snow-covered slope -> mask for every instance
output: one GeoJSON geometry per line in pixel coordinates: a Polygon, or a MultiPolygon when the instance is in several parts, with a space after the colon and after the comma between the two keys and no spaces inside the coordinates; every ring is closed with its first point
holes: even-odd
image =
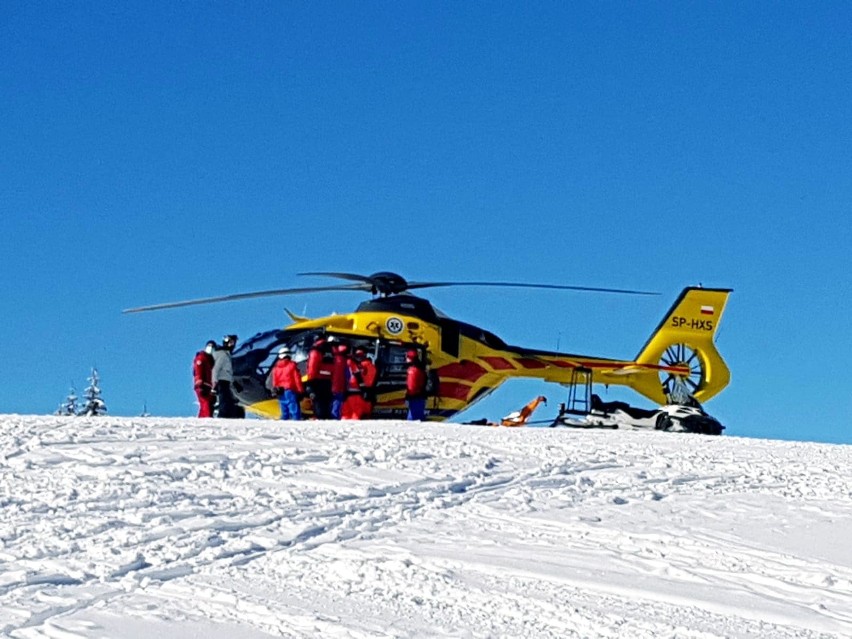
{"type": "Polygon", "coordinates": [[[34,417],[4,416],[0,426],[0,637],[127,637],[250,639],[265,637],[812,637],[852,635],[852,447],[649,432],[600,432],[372,422],[350,423],[34,417]]]}

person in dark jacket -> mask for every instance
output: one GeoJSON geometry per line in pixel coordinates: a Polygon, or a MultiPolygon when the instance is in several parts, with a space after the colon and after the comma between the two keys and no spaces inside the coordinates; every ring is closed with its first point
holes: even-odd
{"type": "Polygon", "coordinates": [[[311,402],[315,419],[331,419],[331,392],[332,358],[324,336],[318,336],[308,354],[305,391],[311,402]]]}
{"type": "Polygon", "coordinates": [[[406,354],[407,371],[406,394],[406,402],[408,409],[407,419],[411,421],[420,421],[424,420],[425,414],[426,396],[426,375],[424,365],[419,361],[417,350],[411,349],[406,354]]]}
{"type": "Polygon", "coordinates": [[[290,349],[285,346],[278,350],[278,358],[273,368],[272,377],[273,392],[279,399],[282,420],[301,420],[299,401],[304,392],[301,375],[297,366],[292,360],[290,349]]]}
{"type": "Polygon", "coordinates": [[[194,389],[198,400],[199,407],[198,418],[209,418],[213,416],[213,409],[214,401],[212,375],[214,361],[212,354],[216,347],[215,341],[209,340],[204,349],[196,353],[193,363],[193,367],[194,389]]]}
{"type": "Polygon", "coordinates": [[[218,418],[238,418],[243,416],[232,391],[233,375],[231,356],[237,342],[237,335],[226,335],[223,340],[222,347],[213,352],[214,363],[213,368],[213,383],[218,399],[218,418]]]}

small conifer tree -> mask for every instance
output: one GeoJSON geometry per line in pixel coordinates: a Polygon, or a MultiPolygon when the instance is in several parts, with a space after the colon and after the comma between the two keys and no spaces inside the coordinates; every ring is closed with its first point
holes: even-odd
{"type": "Polygon", "coordinates": [[[85,404],[78,414],[89,416],[96,416],[105,414],[107,411],[107,407],[101,396],[101,392],[99,376],[96,368],[93,368],[91,375],[88,379],[89,385],[84,392],[85,404]]]}
{"type": "Polygon", "coordinates": [[[73,383],[65,400],[60,405],[56,412],[57,415],[68,416],[77,416],[79,408],[77,403],[79,398],[76,393],[76,390],[73,383]]]}

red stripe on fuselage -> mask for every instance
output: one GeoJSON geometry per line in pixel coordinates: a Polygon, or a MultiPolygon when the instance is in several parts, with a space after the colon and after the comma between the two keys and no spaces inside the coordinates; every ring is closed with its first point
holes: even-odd
{"type": "Polygon", "coordinates": [[[465,360],[448,364],[438,369],[438,374],[441,379],[456,379],[474,382],[484,375],[488,373],[487,369],[471,361],[465,360]]]}
{"type": "Polygon", "coordinates": [[[515,366],[505,358],[499,357],[483,356],[479,358],[495,370],[515,370],[515,366]]]}
{"type": "Polygon", "coordinates": [[[547,363],[536,359],[526,358],[516,358],[516,360],[519,364],[525,368],[530,369],[537,369],[546,368],[547,363]]]}
{"type": "Polygon", "coordinates": [[[562,368],[576,368],[582,365],[575,362],[564,361],[562,360],[551,360],[547,362],[562,368]]]}
{"type": "Polygon", "coordinates": [[[439,394],[441,398],[462,400],[463,401],[467,399],[473,387],[467,384],[441,381],[439,385],[439,394]]]}

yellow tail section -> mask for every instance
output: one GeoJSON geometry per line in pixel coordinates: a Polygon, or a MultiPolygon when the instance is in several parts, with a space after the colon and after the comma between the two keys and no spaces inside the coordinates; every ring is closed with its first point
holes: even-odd
{"type": "Polygon", "coordinates": [[[631,384],[636,390],[659,403],[664,403],[674,387],[678,385],[702,402],[716,395],[727,386],[730,380],[730,371],[715,346],[714,339],[730,293],[731,289],[708,289],[691,287],[685,288],[634,361],[644,365],[659,366],[660,372],[645,374],[631,384]],[[666,370],[679,366],[683,372],[679,375],[666,370]]]}

